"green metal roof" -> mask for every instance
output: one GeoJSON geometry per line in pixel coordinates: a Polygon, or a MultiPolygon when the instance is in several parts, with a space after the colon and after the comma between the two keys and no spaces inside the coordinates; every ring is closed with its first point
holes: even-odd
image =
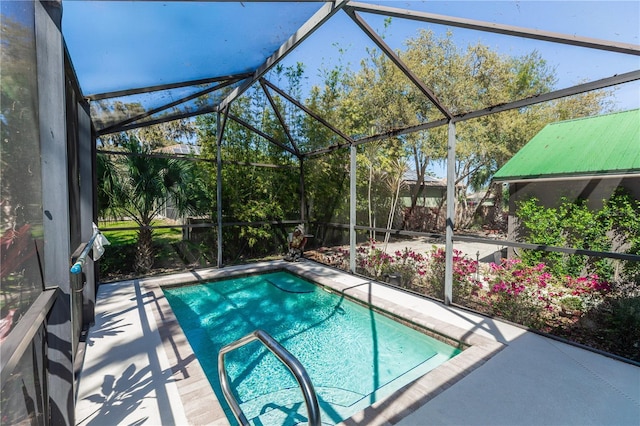
{"type": "Polygon", "coordinates": [[[494,176],[494,180],[508,181],[566,177],[635,174],[640,173],[640,109],[548,124],[505,164],[494,176]]]}

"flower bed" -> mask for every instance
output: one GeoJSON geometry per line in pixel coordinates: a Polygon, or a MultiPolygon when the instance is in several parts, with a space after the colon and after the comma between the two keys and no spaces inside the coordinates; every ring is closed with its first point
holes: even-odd
{"type": "MultiPolygon", "coordinates": [[[[544,262],[529,266],[519,259],[504,259],[499,263],[481,264],[465,256],[459,250],[453,250],[453,303],[471,308],[481,313],[502,318],[535,329],[563,337],[635,360],[640,362],[640,332],[634,331],[640,329],[640,292],[636,283],[619,284],[611,283],[594,274],[583,276],[555,276],[544,262]]],[[[444,295],[445,249],[435,247],[425,254],[417,253],[408,248],[389,254],[380,249],[374,240],[368,245],[357,248],[356,262],[357,272],[375,279],[442,300],[444,295]]],[[[318,261],[347,270],[349,251],[342,248],[319,254],[318,261]]]]}

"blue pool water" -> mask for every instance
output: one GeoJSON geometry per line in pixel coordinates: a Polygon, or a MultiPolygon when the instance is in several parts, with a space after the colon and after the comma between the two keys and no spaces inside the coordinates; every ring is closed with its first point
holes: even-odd
{"type": "MultiPolygon", "coordinates": [[[[217,371],[217,355],[220,348],[258,329],[266,331],[298,359],[308,372],[318,396],[323,424],[336,424],[404,386],[459,353],[457,349],[304,280],[287,272],[275,272],[261,275],[248,276],[210,283],[163,289],[168,301],[231,422],[235,422],[221,392],[217,371]]],[[[246,417],[255,425],[293,425],[306,422],[307,411],[302,394],[295,380],[277,358],[256,341],[227,354],[225,360],[230,382],[246,417]]]]}

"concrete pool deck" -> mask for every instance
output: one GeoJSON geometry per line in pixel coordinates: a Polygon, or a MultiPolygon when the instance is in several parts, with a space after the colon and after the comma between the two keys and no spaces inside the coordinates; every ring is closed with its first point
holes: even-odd
{"type": "Polygon", "coordinates": [[[309,261],[294,263],[277,261],[219,269],[207,269],[172,275],[104,284],[99,287],[95,323],[88,332],[77,388],[76,425],[224,425],[228,422],[202,370],[162,294],[161,286],[216,279],[235,275],[285,268],[351,297],[363,299],[393,314],[403,314],[413,322],[472,345],[461,354],[390,396],[343,422],[348,425],[598,425],[640,425],[640,367],[538,335],[507,323],[402,292],[389,287],[309,261]]]}

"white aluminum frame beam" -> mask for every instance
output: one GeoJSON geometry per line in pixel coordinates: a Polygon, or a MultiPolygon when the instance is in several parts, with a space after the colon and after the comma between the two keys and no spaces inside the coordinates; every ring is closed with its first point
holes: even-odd
{"type": "Polygon", "coordinates": [[[546,93],[503,104],[492,106],[482,109],[466,113],[459,114],[454,117],[457,122],[464,121],[479,117],[509,110],[521,108],[532,105],[553,100],[571,96],[578,94],[640,80],[640,70],[635,70],[627,73],[619,74],[606,78],[546,93]]]}
{"type": "Polygon", "coordinates": [[[447,166],[446,213],[445,248],[445,271],[444,294],[444,301],[445,305],[450,305],[453,300],[453,242],[455,223],[455,183],[456,133],[455,121],[451,120],[448,124],[447,166]]]}
{"type": "Polygon", "coordinates": [[[349,231],[350,247],[349,268],[351,273],[356,273],[356,226],[357,204],[356,196],[357,190],[357,147],[351,143],[350,150],[350,197],[349,231]]]}
{"type": "Polygon", "coordinates": [[[353,139],[338,129],[330,123],[318,115],[281,89],[269,81],[261,77],[261,82],[264,82],[264,84],[279,94],[293,104],[302,110],[307,114],[317,121],[322,124],[334,133],[349,143],[354,143],[353,139]]]}
{"type": "Polygon", "coordinates": [[[216,171],[216,198],[217,204],[216,208],[217,214],[217,264],[218,268],[223,267],[223,249],[222,245],[223,241],[222,232],[222,149],[222,140],[229,110],[227,107],[222,113],[218,112],[216,115],[216,158],[217,162],[216,171]]]}
{"type": "Polygon", "coordinates": [[[262,78],[259,81],[261,87],[266,96],[268,101],[278,120],[288,140],[295,151],[295,155],[299,158],[301,154],[297,144],[291,134],[289,127],[286,122],[283,116],[276,103],[264,82],[262,78]]]}
{"type": "Polygon", "coordinates": [[[234,115],[227,111],[226,115],[231,119],[249,130],[253,132],[284,150],[295,156],[299,155],[291,148],[287,146],[282,144],[276,140],[271,136],[258,129],[249,123],[242,119],[234,115]]]}

